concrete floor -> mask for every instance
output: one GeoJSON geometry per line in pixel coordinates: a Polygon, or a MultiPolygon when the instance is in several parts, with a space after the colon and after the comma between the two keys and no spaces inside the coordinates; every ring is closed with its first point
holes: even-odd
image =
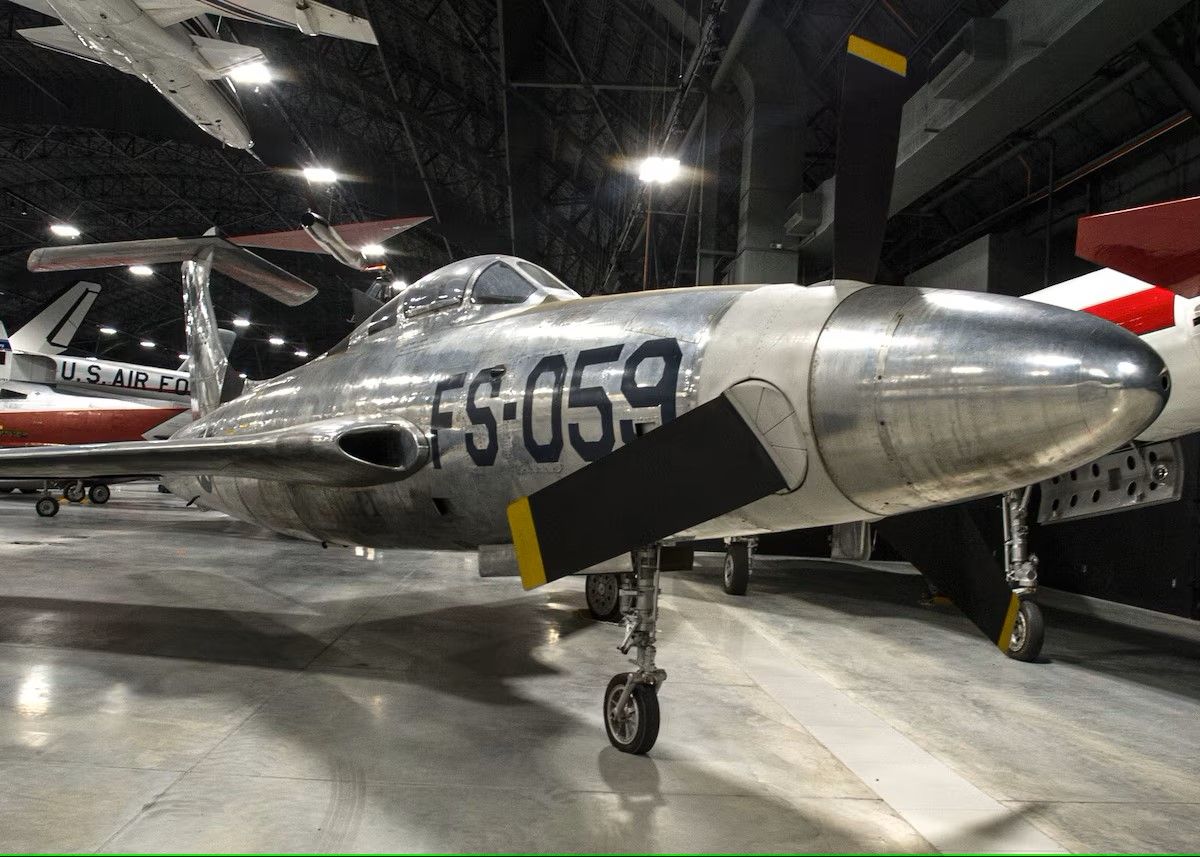
{"type": "Polygon", "coordinates": [[[1193,850],[1200,841],[1200,635],[1192,624],[1118,608],[1095,615],[1050,607],[1046,662],[1027,666],[999,657],[954,611],[918,608],[919,579],[888,569],[763,560],[746,599],[729,599],[719,590],[717,557],[706,557],[694,573],[666,577],[660,660],[671,676],[660,694],[665,716],[658,745],[649,758],[627,757],[608,747],[600,720],[600,690],[622,665],[616,628],[588,620],[578,580],[524,595],[515,580],[478,579],[469,554],[388,551],[365,557],[277,538],[138,486],[125,486],[107,507],[66,507],[56,519],[36,519],[30,498],[0,497],[0,850],[740,850],[1193,850]]]}

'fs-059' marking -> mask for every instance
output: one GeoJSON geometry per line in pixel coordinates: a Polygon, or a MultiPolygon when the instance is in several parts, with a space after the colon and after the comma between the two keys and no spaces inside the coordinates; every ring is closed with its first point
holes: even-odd
{"type": "MultiPolygon", "coordinates": [[[[433,466],[440,469],[442,451],[438,433],[453,428],[454,409],[446,403],[447,393],[465,388],[464,412],[468,425],[463,435],[466,452],[477,467],[493,466],[500,448],[499,423],[519,420],[522,444],[534,462],[546,464],[559,462],[567,443],[584,462],[592,462],[614,451],[619,432],[621,444],[630,443],[636,435],[634,419],[616,419],[609,393],[603,385],[585,385],[585,374],[594,375],[621,361],[622,344],[580,350],[571,366],[563,353],[548,354],[536,361],[524,379],[511,386],[508,399],[501,396],[507,368],[503,366],[486,367],[473,374],[462,372],[440,379],[435,386],[431,420],[431,449],[433,466]],[[540,420],[537,410],[546,411],[538,392],[549,390],[548,418],[540,420]],[[599,437],[587,438],[582,427],[599,428],[599,437]],[[595,417],[584,420],[574,416],[588,409],[595,417]],[[499,401],[499,421],[493,405],[499,401]]],[[[682,354],[678,341],[672,338],[646,340],[631,351],[622,366],[619,391],[631,408],[657,407],[659,425],[676,417],[676,397],[682,354]],[[652,359],[662,362],[662,370],[654,382],[638,384],[638,369],[652,359]]]]}

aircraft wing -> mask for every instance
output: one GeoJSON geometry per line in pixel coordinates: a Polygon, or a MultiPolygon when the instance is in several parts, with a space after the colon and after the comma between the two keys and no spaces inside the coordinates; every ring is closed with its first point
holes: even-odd
{"type": "Polygon", "coordinates": [[[50,50],[93,62],[102,63],[99,59],[79,41],[69,28],[64,25],[22,29],[17,31],[20,35],[32,43],[50,50]]]}
{"type": "Polygon", "coordinates": [[[212,13],[255,23],[295,28],[308,35],[322,35],[370,44],[378,43],[369,21],[312,0],[302,4],[294,0],[202,0],[212,13]]]}
{"type": "MultiPolygon", "coordinates": [[[[371,244],[383,244],[391,238],[430,219],[428,215],[422,215],[338,225],[334,228],[345,243],[356,249],[371,244]]],[[[305,229],[253,234],[229,237],[230,241],[241,246],[292,251],[297,252],[322,253],[328,252],[318,245],[305,229]]]]}
{"type": "Polygon", "coordinates": [[[151,265],[191,260],[208,250],[213,250],[213,268],[238,281],[289,306],[300,305],[318,294],[315,287],[285,270],[222,238],[210,235],[199,238],[165,238],[40,248],[31,252],[26,266],[33,272],[94,269],[137,264],[151,265]]]}
{"type": "Polygon", "coordinates": [[[273,431],[234,436],[58,446],[28,447],[0,450],[0,478],[37,478],[44,479],[107,478],[138,476],[223,475],[340,487],[361,487],[403,480],[421,468],[429,457],[427,435],[411,423],[399,419],[359,420],[324,420],[273,431]]]}
{"type": "Polygon", "coordinates": [[[160,26],[168,27],[210,12],[210,8],[197,0],[135,0],[136,5],[142,9],[146,14],[160,26]]]}

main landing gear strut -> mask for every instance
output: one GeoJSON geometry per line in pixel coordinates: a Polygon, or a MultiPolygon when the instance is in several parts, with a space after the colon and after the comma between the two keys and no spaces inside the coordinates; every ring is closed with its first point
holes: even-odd
{"type": "MultiPolygon", "coordinates": [[[[633,576],[619,575],[618,581],[632,582],[633,588],[623,620],[626,635],[618,648],[624,655],[636,648],[636,654],[632,661],[636,670],[615,675],[609,682],[604,696],[603,713],[606,730],[611,743],[620,751],[633,754],[644,754],[654,746],[659,730],[660,716],[657,695],[658,688],[666,678],[666,672],[656,666],[656,639],[660,574],[660,544],[635,550],[633,576]]],[[[618,593],[616,600],[622,602],[624,593],[618,593]]]]}
{"type": "Polygon", "coordinates": [[[1033,599],[1037,592],[1037,557],[1029,551],[1027,518],[1033,487],[1006,492],[1002,497],[1002,513],[1004,529],[1004,553],[1006,580],[1020,600],[1020,606],[1006,653],[1012,658],[1023,661],[1035,661],[1040,654],[1044,640],[1044,621],[1040,608],[1033,599]]]}

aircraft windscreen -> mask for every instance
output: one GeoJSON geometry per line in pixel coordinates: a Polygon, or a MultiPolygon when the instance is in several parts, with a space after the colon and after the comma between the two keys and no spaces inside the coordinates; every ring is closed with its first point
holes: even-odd
{"type": "Polygon", "coordinates": [[[552,291],[563,292],[578,297],[576,292],[544,268],[524,260],[517,260],[516,264],[528,275],[545,288],[552,291]]]}

